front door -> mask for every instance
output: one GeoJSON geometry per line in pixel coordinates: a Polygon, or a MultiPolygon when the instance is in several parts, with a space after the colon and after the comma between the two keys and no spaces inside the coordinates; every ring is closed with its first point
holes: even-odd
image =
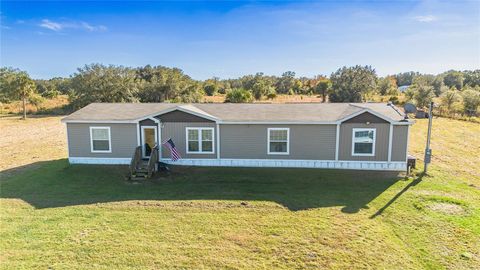
{"type": "Polygon", "coordinates": [[[157,127],[151,126],[142,126],[142,154],[143,158],[149,158],[153,149],[157,143],[157,137],[158,139],[157,132],[157,127]]]}

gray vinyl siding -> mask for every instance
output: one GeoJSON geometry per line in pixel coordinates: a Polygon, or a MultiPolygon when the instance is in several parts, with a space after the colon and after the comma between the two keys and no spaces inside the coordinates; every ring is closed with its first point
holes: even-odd
{"type": "Polygon", "coordinates": [[[389,132],[390,124],[376,123],[372,123],[368,125],[360,123],[342,123],[340,127],[339,148],[339,160],[366,161],[388,161],[389,132]],[[352,156],[352,136],[353,128],[376,128],[376,133],[375,156],[352,156]]]}
{"type": "Polygon", "coordinates": [[[407,150],[408,132],[408,126],[404,125],[394,125],[393,127],[392,148],[392,153],[391,157],[392,161],[405,161],[406,159],[407,150]]]}
{"type": "Polygon", "coordinates": [[[110,158],[130,158],[132,155],[137,145],[137,139],[136,124],[109,124],[67,123],[67,131],[69,154],[70,157],[87,157],[110,158]],[[110,127],[111,137],[111,153],[91,153],[90,128],[93,126],[110,127]]]}
{"type": "Polygon", "coordinates": [[[230,124],[220,125],[221,158],[244,159],[288,159],[311,160],[335,160],[335,155],[336,125],[266,125],[230,124]],[[289,155],[267,155],[267,132],[268,128],[276,128],[274,127],[290,128],[290,147],[289,155]]]}
{"type": "Polygon", "coordinates": [[[177,110],[157,116],[155,117],[163,122],[183,122],[187,123],[198,122],[206,122],[210,123],[214,122],[214,121],[207,119],[191,114],[177,110]]]}
{"type": "MultiPolygon", "coordinates": [[[[193,159],[197,158],[202,159],[217,158],[217,143],[218,138],[216,128],[216,123],[187,122],[165,122],[167,123],[162,123],[163,127],[161,130],[161,140],[163,141],[169,138],[171,138],[175,144],[177,149],[182,157],[182,158],[193,159]],[[214,154],[186,154],[186,127],[205,127],[214,128],[214,137],[215,141],[214,146],[214,154]]],[[[170,158],[170,153],[167,147],[162,146],[161,154],[163,158],[170,158]]]]}
{"type": "Polygon", "coordinates": [[[364,123],[368,122],[373,123],[389,123],[389,122],[368,112],[365,112],[348,120],[342,123],[364,123]]]}

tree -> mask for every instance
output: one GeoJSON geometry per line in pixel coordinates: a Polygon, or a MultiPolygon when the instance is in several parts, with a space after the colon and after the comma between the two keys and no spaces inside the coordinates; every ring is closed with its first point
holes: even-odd
{"type": "Polygon", "coordinates": [[[253,102],[253,96],[251,92],[245,89],[241,88],[235,88],[237,89],[233,89],[227,93],[225,102],[236,103],[249,103],[253,102]]]}
{"type": "Polygon", "coordinates": [[[36,91],[43,97],[48,98],[53,98],[59,95],[60,93],[55,82],[51,80],[35,80],[36,87],[36,91]]]}
{"type": "Polygon", "coordinates": [[[480,69],[479,69],[472,71],[468,71],[468,70],[463,72],[464,76],[464,85],[467,86],[473,87],[480,86],[480,69]]]}
{"type": "Polygon", "coordinates": [[[397,87],[395,78],[392,76],[387,76],[387,77],[379,79],[378,86],[378,91],[380,94],[381,95],[393,95],[397,93],[397,87]]]}
{"type": "Polygon", "coordinates": [[[329,96],[330,101],[335,102],[361,102],[362,100],[366,100],[366,96],[375,89],[377,77],[375,70],[368,66],[360,66],[358,65],[353,67],[344,67],[339,69],[331,75],[330,79],[332,83],[332,91],[329,96]]]}
{"type": "Polygon", "coordinates": [[[318,80],[318,82],[315,87],[315,91],[314,92],[322,96],[322,102],[326,102],[326,98],[329,93],[330,93],[332,84],[330,80],[327,78],[323,77],[318,80]]]}
{"type": "Polygon", "coordinates": [[[264,96],[265,96],[270,93],[275,92],[275,91],[274,87],[269,84],[268,81],[264,80],[257,80],[252,87],[252,92],[255,99],[259,100],[264,96]]]}
{"type": "Polygon", "coordinates": [[[276,89],[278,93],[283,94],[287,94],[293,91],[294,86],[295,82],[295,72],[291,71],[287,71],[282,74],[281,78],[279,78],[276,85],[276,89]]]}
{"type": "Polygon", "coordinates": [[[444,80],[443,76],[439,75],[437,75],[432,82],[432,85],[434,89],[435,94],[437,97],[442,95],[443,92],[449,89],[447,88],[449,87],[445,87],[445,85],[443,81],[444,80]]]}
{"type": "Polygon", "coordinates": [[[463,106],[464,112],[468,115],[476,115],[478,108],[480,105],[480,90],[478,87],[475,90],[470,88],[463,91],[462,92],[463,102],[463,106]]]}
{"type": "Polygon", "coordinates": [[[441,105],[446,108],[448,112],[451,112],[454,104],[458,101],[459,101],[460,96],[458,94],[456,90],[450,90],[446,91],[440,96],[441,100],[441,105]]]}
{"type": "Polygon", "coordinates": [[[94,64],[90,65],[87,65],[83,68],[79,68],[77,73],[75,73],[71,80],[71,88],[72,90],[69,97],[73,108],[76,109],[83,107],[93,102],[138,102],[137,94],[141,85],[136,79],[134,70],[121,66],[106,66],[99,64],[94,64]]]}
{"type": "Polygon", "coordinates": [[[9,103],[11,100],[11,85],[14,79],[15,79],[15,74],[19,71],[9,67],[3,67],[1,68],[0,69],[0,102],[5,103],[9,103]]]}
{"type": "Polygon", "coordinates": [[[461,90],[463,86],[463,84],[464,78],[462,72],[452,70],[447,72],[446,72],[443,78],[444,83],[448,88],[454,87],[458,90],[461,90]]]}
{"type": "Polygon", "coordinates": [[[202,95],[202,87],[198,87],[198,82],[193,80],[188,76],[184,74],[182,70],[177,68],[170,68],[162,66],[153,66],[147,65],[147,66],[136,69],[136,82],[139,83],[139,88],[138,97],[141,102],[163,102],[169,100],[174,101],[183,100],[182,95],[188,93],[189,97],[186,99],[190,99],[196,96],[197,97],[202,95]],[[192,93],[193,90],[197,91],[199,93],[192,93]]]}
{"type": "Polygon", "coordinates": [[[409,89],[408,91],[414,92],[413,97],[414,101],[415,99],[416,106],[421,108],[426,107],[427,107],[435,96],[434,90],[433,86],[427,84],[425,80],[417,79],[414,83],[409,89]]]}
{"type": "Polygon", "coordinates": [[[411,85],[416,77],[420,75],[420,73],[412,71],[408,72],[401,73],[394,75],[395,78],[398,86],[402,86],[411,85]]]}
{"type": "Polygon", "coordinates": [[[33,97],[36,92],[36,87],[34,82],[29,76],[26,72],[12,69],[13,68],[2,68],[0,71],[0,83],[1,85],[0,96],[4,96],[4,99],[13,100],[22,100],[23,114],[23,119],[26,119],[26,104],[29,99],[33,97]]]}

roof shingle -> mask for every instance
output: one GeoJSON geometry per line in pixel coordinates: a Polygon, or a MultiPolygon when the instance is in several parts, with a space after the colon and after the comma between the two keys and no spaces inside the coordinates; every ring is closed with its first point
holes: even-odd
{"type": "Polygon", "coordinates": [[[106,121],[134,121],[142,118],[178,108],[183,110],[192,112],[196,114],[218,119],[224,122],[335,122],[366,109],[383,116],[394,121],[401,121],[405,119],[405,115],[392,105],[384,103],[294,103],[279,104],[253,103],[249,104],[223,103],[199,103],[189,104],[167,103],[93,103],[64,118],[63,122],[76,121],[106,121]]]}

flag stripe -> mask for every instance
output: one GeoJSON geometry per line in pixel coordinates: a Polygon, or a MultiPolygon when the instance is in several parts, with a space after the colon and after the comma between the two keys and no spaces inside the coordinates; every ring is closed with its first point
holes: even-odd
{"type": "Polygon", "coordinates": [[[176,161],[180,159],[182,159],[181,158],[180,154],[176,148],[174,143],[172,139],[170,138],[162,143],[165,145],[169,148],[171,155],[171,157],[172,161],[176,161]]]}

